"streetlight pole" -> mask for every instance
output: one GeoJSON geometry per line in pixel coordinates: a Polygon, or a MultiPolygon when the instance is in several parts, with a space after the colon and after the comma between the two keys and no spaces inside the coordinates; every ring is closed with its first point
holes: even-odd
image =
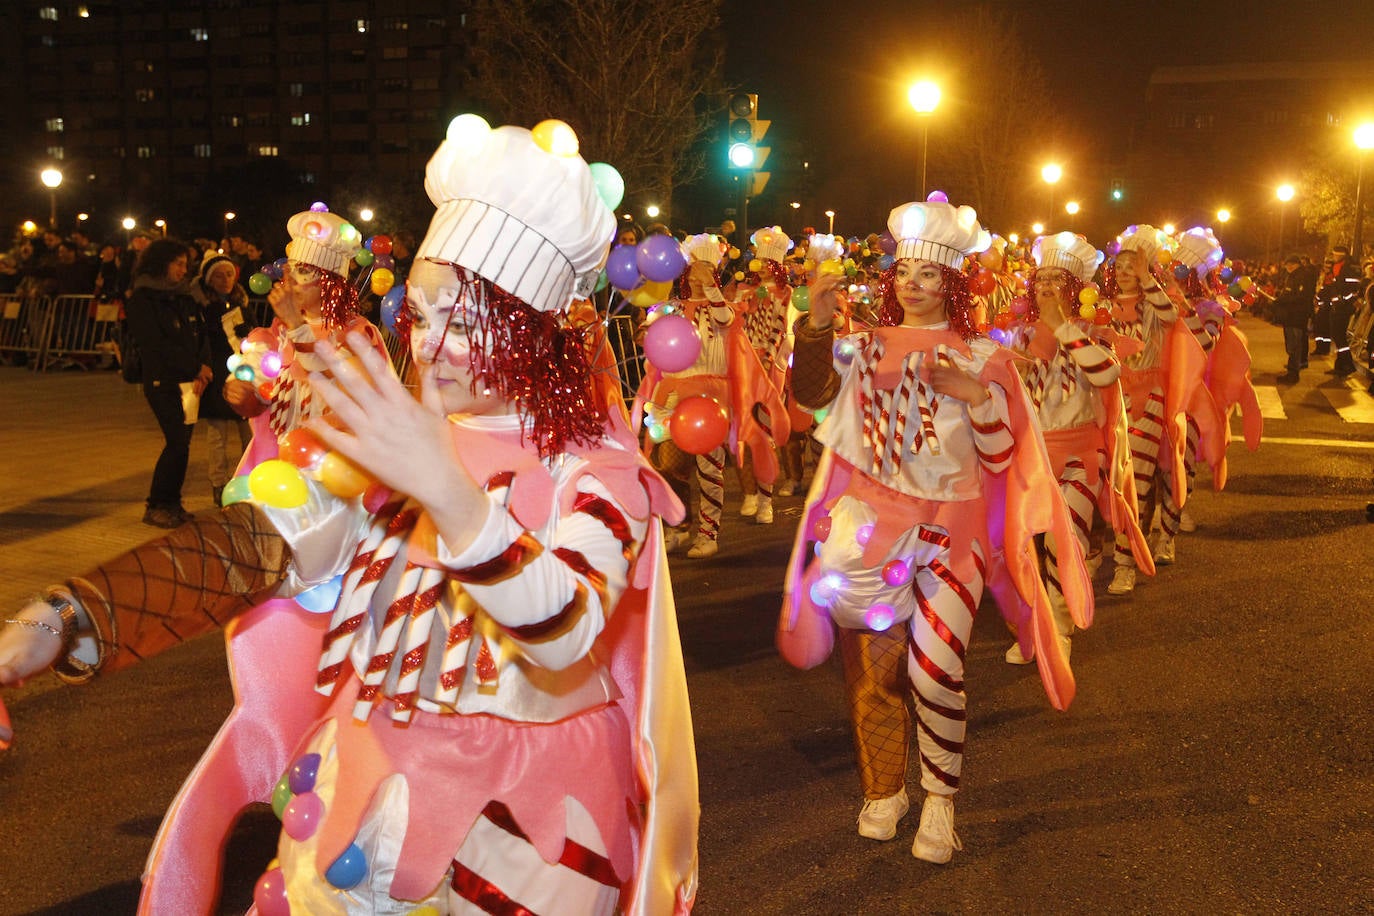
{"type": "Polygon", "coordinates": [[[42,182],[49,190],[50,204],[49,227],[55,231],[57,227],[56,191],[64,179],[61,171],[55,168],[46,168],[39,174],[42,182]]]}
{"type": "Polygon", "coordinates": [[[929,125],[931,117],[941,98],[941,91],[935,83],[924,80],[913,84],[908,93],[908,100],[917,113],[922,133],[920,190],[918,200],[924,200],[927,192],[927,165],[929,125]]]}
{"type": "Polygon", "coordinates": [[[1280,258],[1284,257],[1283,243],[1287,202],[1294,197],[1295,190],[1291,184],[1284,183],[1276,189],[1276,195],[1279,202],[1279,217],[1278,230],[1277,253],[1280,258]]]}
{"type": "Polygon", "coordinates": [[[1049,207],[1048,212],[1052,218],[1055,211],[1054,206],[1054,193],[1056,183],[1061,179],[1063,172],[1062,167],[1055,163],[1049,163],[1044,165],[1041,171],[1042,179],[1046,182],[1049,187],[1049,207]]]}
{"type": "Polygon", "coordinates": [[[833,210],[826,210],[824,212],[828,219],[828,234],[833,235],[833,226],[835,211],[833,210]]]}
{"type": "Polygon", "coordinates": [[[1356,264],[1362,264],[1364,256],[1362,234],[1362,181],[1367,151],[1374,147],[1374,122],[1361,125],[1354,131],[1354,138],[1358,153],[1357,182],[1355,201],[1355,214],[1351,248],[1356,264]]]}
{"type": "Polygon", "coordinates": [[[223,215],[223,229],[221,242],[227,242],[229,237],[229,223],[236,218],[237,214],[233,211],[226,211],[223,215]]]}

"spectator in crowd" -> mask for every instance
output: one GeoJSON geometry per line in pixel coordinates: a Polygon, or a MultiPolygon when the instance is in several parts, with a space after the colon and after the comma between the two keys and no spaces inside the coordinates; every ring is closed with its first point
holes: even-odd
{"type": "Polygon", "coordinates": [[[248,300],[247,293],[238,282],[238,271],[230,257],[212,251],[202,264],[198,280],[192,287],[192,293],[201,309],[209,348],[212,379],[200,404],[200,422],[205,423],[208,453],[207,470],[215,504],[219,505],[225,486],[232,477],[252,436],[248,421],[243,418],[225,401],[223,387],[230,374],[228,367],[229,358],[240,351],[242,340],[252,328],[245,311],[248,300]]]}
{"type": "Polygon", "coordinates": [[[117,288],[125,301],[129,300],[132,290],[134,272],[142,253],[150,244],[152,237],[147,232],[139,232],[130,238],[129,245],[120,261],[119,278],[117,288]]]}
{"type": "Polygon", "coordinates": [[[408,230],[402,229],[392,234],[392,248],[391,255],[394,263],[392,268],[396,285],[403,286],[409,274],[414,260],[416,244],[415,234],[408,230]]]}
{"type": "Polygon", "coordinates": [[[164,446],[153,471],[143,523],[158,527],[176,528],[189,516],[181,502],[198,399],[212,378],[209,347],[200,310],[186,282],[188,249],[180,240],[161,238],[147,243],[133,271],[132,293],[126,301],[128,326],[141,351],[144,395],[164,435],[164,446]]]}
{"type": "Polygon", "coordinates": [[[1281,384],[1295,384],[1299,379],[1299,370],[1306,365],[1308,341],[1308,325],[1312,318],[1315,294],[1315,276],[1302,269],[1301,259],[1296,255],[1289,255],[1284,262],[1285,275],[1280,292],[1271,306],[1275,320],[1283,329],[1285,350],[1287,354],[1286,372],[1276,379],[1281,384]]]}
{"type": "Polygon", "coordinates": [[[120,298],[121,288],[119,284],[119,277],[120,269],[118,257],[118,251],[114,245],[106,244],[101,247],[99,252],[94,283],[94,292],[98,300],[104,302],[120,298]]]}
{"type": "Polygon", "coordinates": [[[53,291],[55,295],[91,295],[94,291],[96,272],[95,265],[81,254],[79,246],[74,241],[64,240],[58,244],[56,262],[54,266],[53,291]]]}

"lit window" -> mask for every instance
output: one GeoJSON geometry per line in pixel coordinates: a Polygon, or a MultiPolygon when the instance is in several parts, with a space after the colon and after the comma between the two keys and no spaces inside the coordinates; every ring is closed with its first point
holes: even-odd
{"type": "Polygon", "coordinates": [[[156,91],[150,88],[141,88],[136,90],[135,95],[138,102],[145,103],[156,99],[156,91]]]}
{"type": "Polygon", "coordinates": [[[209,33],[208,29],[202,28],[192,28],[190,31],[192,39],[197,42],[209,41],[209,33]]]}
{"type": "Polygon", "coordinates": [[[294,98],[299,98],[303,96],[303,91],[304,87],[302,83],[291,83],[289,86],[289,95],[294,98]]]}
{"type": "Polygon", "coordinates": [[[64,131],[64,119],[60,118],[51,118],[46,120],[45,124],[47,132],[60,132],[64,131]]]}
{"type": "Polygon", "coordinates": [[[47,154],[51,159],[60,160],[64,159],[64,148],[61,146],[49,146],[47,149],[47,154]]]}
{"type": "Polygon", "coordinates": [[[54,7],[49,6],[40,8],[39,13],[40,19],[51,21],[57,21],[59,17],[58,10],[54,7]]]}
{"type": "Polygon", "coordinates": [[[141,159],[152,159],[155,155],[155,151],[153,147],[149,146],[139,146],[137,149],[137,157],[141,159]]]}
{"type": "Polygon", "coordinates": [[[193,147],[194,155],[198,158],[211,158],[211,144],[198,144],[193,147]]]}
{"type": "Polygon", "coordinates": [[[278,147],[274,145],[261,145],[256,148],[256,155],[260,157],[278,157],[278,147]]]}
{"type": "Polygon", "coordinates": [[[358,19],[354,21],[357,33],[367,33],[369,29],[369,21],[366,19],[358,19]]]}
{"type": "Polygon", "coordinates": [[[292,126],[309,126],[311,123],[311,115],[308,113],[291,115],[291,122],[292,126]]]}

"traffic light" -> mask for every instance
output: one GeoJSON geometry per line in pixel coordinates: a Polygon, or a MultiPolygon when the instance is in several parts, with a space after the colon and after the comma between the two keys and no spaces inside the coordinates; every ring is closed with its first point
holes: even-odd
{"type": "Polygon", "coordinates": [[[1125,184],[1124,179],[1117,178],[1111,180],[1111,189],[1110,194],[1112,201],[1119,202],[1124,199],[1125,191],[1125,184]]]}
{"type": "Polygon", "coordinates": [[[771,121],[758,119],[758,94],[741,92],[730,96],[727,107],[728,128],[727,133],[727,159],[730,170],[743,173],[750,172],[748,196],[758,196],[767,182],[770,173],[760,171],[768,157],[770,149],[760,145],[770,125],[771,121]]]}

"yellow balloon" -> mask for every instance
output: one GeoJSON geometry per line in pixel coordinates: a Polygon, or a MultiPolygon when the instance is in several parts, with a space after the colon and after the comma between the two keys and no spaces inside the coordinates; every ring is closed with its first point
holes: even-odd
{"type": "Polygon", "coordinates": [[[845,274],[844,265],[838,260],[831,259],[822,263],[819,268],[819,274],[820,276],[845,274]]]}
{"type": "Polygon", "coordinates": [[[732,260],[737,260],[740,256],[740,250],[736,247],[731,247],[728,251],[729,258],[732,260]]]}
{"type": "Polygon", "coordinates": [[[671,295],[672,287],[672,281],[657,282],[647,281],[627,296],[628,301],[636,307],[647,308],[664,301],[671,295]]]}
{"type": "Polygon", "coordinates": [[[385,295],[392,287],[395,281],[394,274],[391,270],[384,268],[379,268],[372,273],[370,283],[373,293],[380,295],[385,295]]]}
{"type": "Polygon", "coordinates": [[[571,158],[579,153],[579,141],[573,129],[566,123],[557,119],[547,119],[536,125],[531,132],[534,142],[543,150],[554,155],[571,158]]]}
{"type": "Polygon", "coordinates": [[[1085,304],[1080,306],[1079,311],[1080,317],[1086,320],[1090,320],[1094,318],[1096,314],[1096,309],[1094,305],[1085,304]]]}
{"type": "Polygon", "coordinates": [[[304,504],[308,497],[307,486],[298,469],[287,462],[279,459],[273,459],[259,463],[249,475],[248,484],[250,494],[255,501],[276,508],[295,508],[304,504]]]}
{"type": "Polygon", "coordinates": [[[1253,281],[1251,277],[1247,276],[1242,276],[1238,282],[1242,290],[1249,291],[1253,285],[1253,281]]]}
{"type": "Polygon", "coordinates": [[[1079,294],[1079,301],[1084,306],[1095,306],[1100,297],[1099,291],[1091,286],[1082,288],[1079,294]]]}
{"type": "Polygon", "coordinates": [[[348,499],[359,496],[374,482],[374,478],[351,461],[337,452],[329,451],[322,460],[315,475],[330,493],[341,498],[348,499]]]}
{"type": "Polygon", "coordinates": [[[748,266],[749,272],[757,273],[762,270],[763,265],[761,260],[755,258],[750,261],[748,266]]]}

